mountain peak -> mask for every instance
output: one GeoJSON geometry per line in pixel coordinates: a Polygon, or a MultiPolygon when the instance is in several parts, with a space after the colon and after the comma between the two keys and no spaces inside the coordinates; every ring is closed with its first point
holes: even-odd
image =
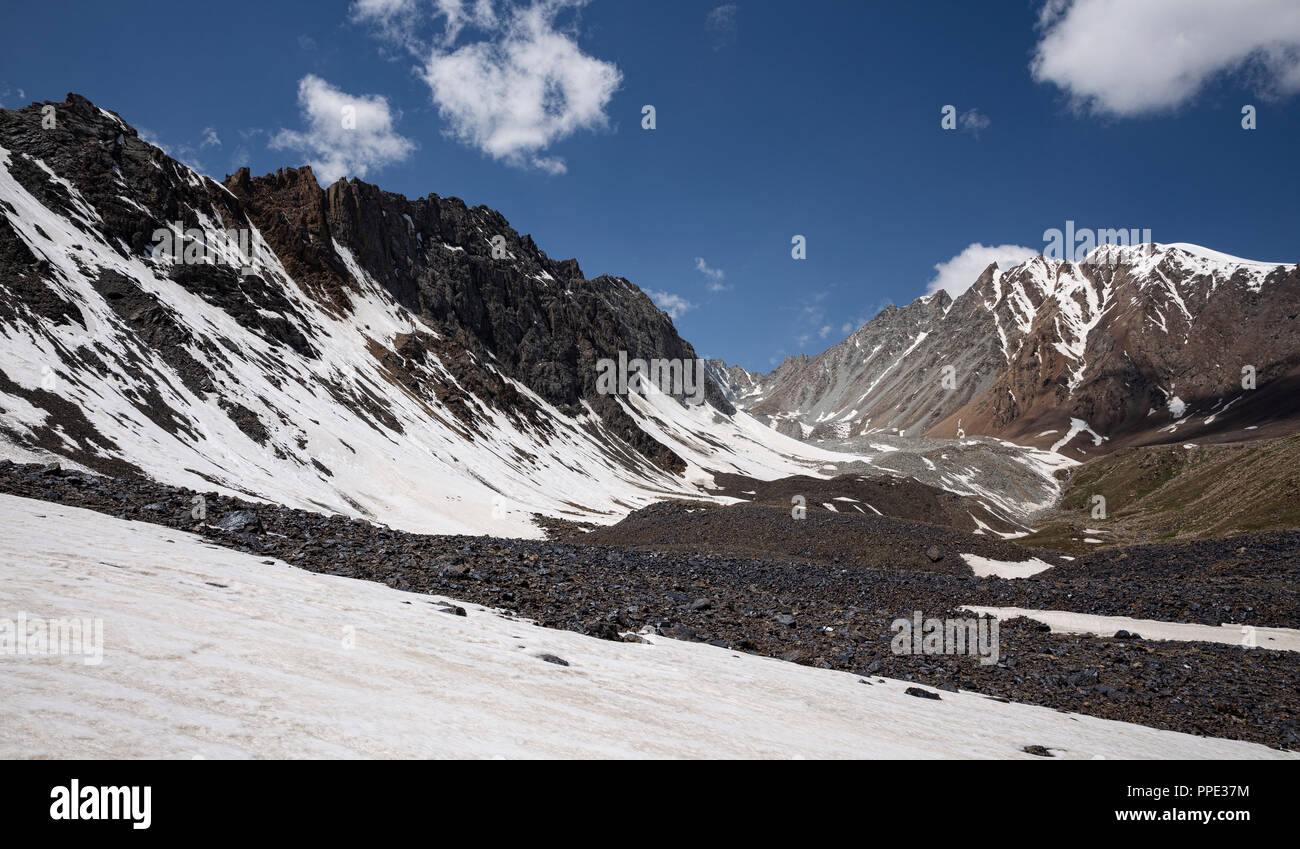
{"type": "Polygon", "coordinates": [[[707,374],[680,385],[697,354],[642,291],[622,278],[585,279],[577,259],[554,261],[494,209],[432,194],[414,201],[353,178],[322,189],[310,167],[285,167],[259,177],[243,167],[220,183],[200,177],[84,97],[74,96],[59,108],[57,130],[42,131],[40,106],[0,113],[0,285],[0,406],[5,412],[0,435],[12,456],[54,455],[84,468],[236,493],[441,532],[502,530],[536,536],[531,514],[601,517],[670,494],[699,495],[696,482],[679,477],[688,467],[750,472],[786,462],[756,442],[750,446],[769,466],[755,465],[693,435],[736,412],[707,374]],[[597,385],[600,361],[624,358],[677,364],[680,383],[646,395],[610,394],[597,385]],[[494,497],[510,500],[508,515],[495,515],[494,497]],[[156,239],[160,232],[180,241],[165,248],[156,239]]]}
{"type": "Polygon", "coordinates": [[[878,432],[944,437],[984,434],[1072,452],[1107,450],[1121,443],[1176,439],[1204,428],[1237,427],[1252,415],[1272,420],[1262,395],[1241,394],[1242,367],[1268,370],[1274,393],[1300,377],[1290,352],[1300,346],[1294,315],[1300,314],[1300,276],[1295,265],[1245,260],[1195,245],[1150,243],[1098,249],[1084,262],[1072,263],[1037,255],[1004,270],[991,263],[956,300],[940,289],[903,307],[888,306],[842,342],[811,358],[792,358],[742,392],[731,387],[748,413],[796,438],[827,439],[878,432]],[[1088,447],[1071,442],[1080,432],[1098,435],[1088,447]],[[1232,404],[1235,416],[1226,419],[1213,411],[1232,404]],[[1198,426],[1190,423],[1196,411],[1205,411],[1198,426]]]}

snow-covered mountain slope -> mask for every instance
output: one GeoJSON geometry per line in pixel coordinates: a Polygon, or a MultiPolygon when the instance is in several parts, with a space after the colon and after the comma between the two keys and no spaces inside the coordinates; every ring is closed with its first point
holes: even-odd
{"type": "Polygon", "coordinates": [[[212,545],[189,534],[55,504],[0,494],[0,618],[14,622],[88,617],[102,621],[102,662],[86,664],[85,654],[0,656],[0,687],[5,692],[6,733],[0,736],[0,758],[165,758],[321,757],[1030,758],[1025,746],[1044,746],[1057,758],[1290,758],[1293,754],[1246,742],[1207,738],[998,700],[967,692],[943,692],[938,700],[910,696],[909,682],[873,676],[869,687],[858,676],[654,636],[646,643],[622,643],[543,628],[467,603],[464,617],[443,612],[443,600],[353,579],[317,574],[212,545]]]}
{"type": "Polygon", "coordinates": [[[1300,387],[1300,272],[1295,265],[1244,260],[1188,244],[1146,244],[1129,247],[1103,246],[1079,264],[1037,257],[1004,271],[993,264],[955,301],[942,291],[900,308],[890,307],[837,345],[814,357],[791,358],[770,374],[754,375],[714,362],[712,372],[736,404],[770,425],[798,438],[829,439],[879,433],[952,437],[983,434],[1063,452],[1077,459],[1124,444],[1194,438],[1240,439],[1246,427],[1277,426],[1293,429],[1300,416],[1295,390],[1300,387]]]}
{"type": "Polygon", "coordinates": [[[531,514],[606,522],[662,497],[706,494],[711,473],[721,471],[766,478],[805,473],[858,458],[783,438],[736,411],[710,386],[705,404],[687,406],[663,394],[612,396],[594,392],[597,357],[694,357],[694,352],[640,290],[623,279],[583,279],[575,261],[554,262],[492,211],[433,196],[413,202],[352,180],[321,190],[306,168],[253,179],[244,171],[219,184],[166,157],[114,114],[72,95],[56,108],[57,128],[42,129],[40,107],[0,113],[0,454],[17,460],[54,456],[84,468],[366,518],[413,531],[537,536],[531,514]],[[175,234],[177,248],[213,250],[214,263],[175,263],[158,248],[158,230],[175,234]],[[247,257],[220,237],[232,229],[248,239],[247,257]]]}

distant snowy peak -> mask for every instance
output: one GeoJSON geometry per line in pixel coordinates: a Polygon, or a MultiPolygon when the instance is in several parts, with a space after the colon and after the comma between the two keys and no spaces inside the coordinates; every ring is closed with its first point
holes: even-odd
{"type": "MultiPolygon", "coordinates": [[[[788,360],[771,373],[740,378],[760,391],[736,392],[737,405],[784,433],[816,441],[883,433],[948,437],[984,434],[1056,449],[1076,458],[1129,443],[1184,438],[1190,431],[1229,434],[1262,422],[1287,420],[1296,413],[1284,399],[1295,385],[1300,349],[1296,320],[1300,307],[1300,281],[1296,264],[1246,260],[1190,244],[1103,245],[1078,264],[1039,256],[1003,270],[992,264],[954,301],[942,292],[920,298],[903,308],[890,307],[821,355],[788,360]],[[1061,441],[1046,433],[1093,433],[1098,439],[1061,441]]],[[[736,370],[722,367],[719,374],[730,378],[735,392],[736,370]]]]}

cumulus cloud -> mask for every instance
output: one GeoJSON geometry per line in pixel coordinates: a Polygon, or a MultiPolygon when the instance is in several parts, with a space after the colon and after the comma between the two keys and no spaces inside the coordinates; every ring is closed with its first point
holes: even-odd
{"type": "Polygon", "coordinates": [[[349,8],[349,17],[353,22],[370,25],[384,40],[415,51],[423,46],[417,34],[421,15],[420,4],[415,0],[357,0],[349,8]]]}
{"type": "Polygon", "coordinates": [[[556,19],[567,10],[578,10],[590,0],[533,0],[528,4],[511,0],[354,0],[349,9],[352,22],[368,26],[387,48],[401,49],[418,58],[417,74],[424,80],[450,136],[512,166],[535,168],[556,175],[568,171],[564,158],[543,153],[550,146],[578,132],[608,127],[606,108],[623,80],[618,66],[582,52],[570,27],[561,26],[556,19]]]}
{"type": "Polygon", "coordinates": [[[1190,100],[1216,75],[1242,71],[1251,77],[1259,95],[1280,96],[1300,92],[1300,5],[1293,0],[1148,0],[1138,3],[1119,3],[1114,0],[1048,0],[1039,16],[1040,37],[1029,68],[1036,82],[1054,84],[1068,93],[1077,107],[1101,114],[1124,117],[1170,110],[1190,100]]]}
{"type": "Polygon", "coordinates": [[[447,45],[453,42],[464,28],[470,25],[488,29],[498,23],[492,0],[374,0],[355,0],[350,7],[349,14],[353,22],[371,26],[384,40],[419,54],[425,54],[435,42],[447,45]],[[441,34],[427,37],[423,34],[429,20],[442,20],[443,30],[441,34]]]}
{"type": "Polygon", "coordinates": [[[457,139],[511,165],[529,165],[557,174],[567,170],[562,158],[539,154],[549,146],[581,130],[599,129],[607,125],[605,109],[622,80],[618,67],[585,54],[571,36],[556,29],[555,17],[564,6],[582,4],[565,0],[552,0],[512,10],[510,17],[495,39],[471,43],[447,53],[435,49],[422,71],[440,113],[457,139]]]}
{"type": "Polygon", "coordinates": [[[647,291],[647,294],[658,307],[667,313],[672,319],[676,320],[689,310],[694,308],[694,304],[675,294],[663,291],[647,291]]]}
{"type": "Polygon", "coordinates": [[[1025,261],[1039,254],[1038,250],[1017,245],[1006,244],[995,246],[988,246],[978,243],[973,243],[949,260],[935,264],[936,275],[928,284],[926,294],[932,294],[942,289],[955,298],[968,289],[991,263],[997,262],[1000,268],[1005,269],[1025,261]]]}
{"type": "Polygon", "coordinates": [[[582,8],[588,0],[535,0],[529,5],[472,0],[356,0],[351,7],[352,20],[370,25],[379,37],[420,57],[419,75],[429,87],[433,101],[447,125],[449,135],[499,161],[561,175],[568,169],[563,158],[543,153],[550,146],[578,132],[608,127],[606,108],[623,79],[617,66],[584,53],[572,33],[559,26],[556,19],[564,10],[582,8]],[[431,20],[442,21],[442,32],[421,36],[422,27],[431,20]],[[474,37],[459,46],[455,45],[462,34],[473,31],[474,37]]]}
{"type": "Polygon", "coordinates": [[[415,148],[414,143],[393,131],[394,118],[386,99],[380,95],[354,96],[335,88],[319,77],[307,75],[299,83],[298,101],[307,130],[303,131],[282,130],[270,139],[270,147],[296,151],[304,156],[321,182],[327,185],[347,176],[365,177],[369,170],[404,160],[415,148]]]}
{"type": "Polygon", "coordinates": [[[970,133],[978,138],[981,133],[991,125],[991,119],[977,108],[973,108],[959,115],[958,124],[962,131],[970,133]]]}
{"type": "Polygon", "coordinates": [[[714,268],[708,265],[705,259],[701,257],[695,257],[695,268],[707,277],[709,281],[707,285],[708,290],[712,292],[726,291],[732,288],[730,285],[724,283],[725,277],[725,273],[722,269],[714,268]]]}

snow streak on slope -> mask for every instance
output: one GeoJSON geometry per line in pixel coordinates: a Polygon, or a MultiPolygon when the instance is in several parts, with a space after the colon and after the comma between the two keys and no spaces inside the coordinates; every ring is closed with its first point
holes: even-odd
{"type": "Polygon", "coordinates": [[[859,676],[657,637],[649,644],[622,643],[546,629],[465,603],[465,618],[441,612],[441,599],[394,590],[380,584],[312,573],[218,547],[188,534],[63,506],[0,495],[0,618],[97,617],[103,619],[103,662],[93,667],[74,657],[0,657],[0,682],[7,710],[0,757],[187,758],[509,757],[804,758],[1032,758],[1023,747],[1041,744],[1059,758],[1286,758],[1294,755],[1249,743],[1206,738],[954,692],[933,700],[907,696],[908,682],[874,677],[866,687],[859,676]]]}
{"type": "MultiPolygon", "coordinates": [[[[1119,616],[1107,616],[1056,610],[1037,610],[1015,607],[963,606],[965,610],[1006,620],[1023,617],[1049,625],[1053,632],[1095,635],[1109,637],[1122,630],[1137,634],[1144,640],[1159,640],[1207,642],[1238,646],[1246,650],[1264,649],[1282,651],[1300,651],[1300,630],[1229,624],[1214,626],[1201,624],[1158,621],[1119,616]]],[[[963,555],[970,562],[971,555],[963,555]]]]}
{"type": "MultiPolygon", "coordinates": [[[[464,388],[433,350],[418,363],[403,355],[403,340],[415,337],[437,345],[439,333],[395,302],[337,241],[333,246],[350,274],[349,310],[333,310],[293,278],[252,225],[252,274],[240,275],[239,288],[266,288],[281,300],[279,310],[258,310],[304,341],[299,351],[251,329],[220,305],[177,282],[165,258],[138,255],[101,237],[100,217],[70,182],[51,176],[71,200],[72,215],[63,216],[44,206],[11,172],[14,154],[0,147],[0,211],[31,254],[48,263],[47,283],[78,309],[85,326],[33,314],[0,326],[0,353],[10,390],[0,390],[0,433],[19,444],[39,444],[38,431],[56,454],[119,460],[154,479],[203,491],[218,490],[302,508],[368,518],[411,531],[537,536],[531,513],[606,522],[653,501],[676,495],[697,495],[709,468],[766,477],[797,473],[814,474],[832,455],[791,440],[770,449],[771,433],[742,415],[726,423],[708,407],[689,412],[674,402],[630,405],[636,420],[673,451],[682,448],[695,468],[688,479],[669,474],[629,447],[593,413],[569,417],[486,362],[474,362],[520,396],[525,413],[501,411],[464,388]],[[186,334],[161,346],[144,344],[112,303],[104,281],[126,281],[186,334]],[[58,421],[29,400],[38,391],[54,394],[86,422],[58,421]],[[471,410],[470,421],[456,415],[429,386],[451,386],[471,410]],[[181,373],[177,358],[201,364],[209,379],[201,386],[181,373]],[[391,362],[401,362],[406,382],[395,374],[391,362]]],[[[203,209],[189,208],[212,244],[227,225],[203,209]]],[[[232,275],[243,264],[235,255],[221,254],[232,275]]],[[[205,179],[185,168],[183,182],[203,186],[205,179]]]]}

